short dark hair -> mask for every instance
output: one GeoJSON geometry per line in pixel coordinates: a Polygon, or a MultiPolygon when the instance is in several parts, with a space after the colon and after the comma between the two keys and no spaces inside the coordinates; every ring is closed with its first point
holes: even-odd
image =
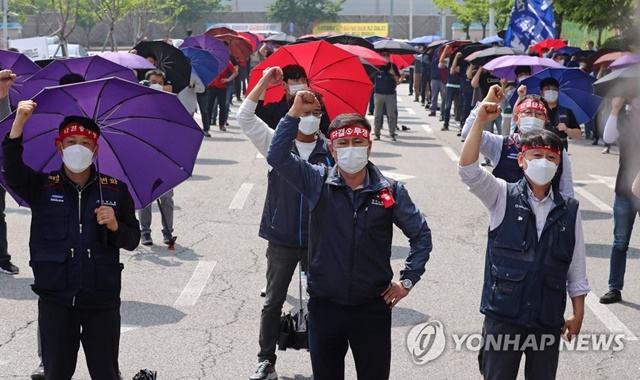
{"type": "Polygon", "coordinates": [[[16,52],[18,53],[20,52],[17,48],[13,47],[9,47],[7,50],[12,52],[16,52]]]}
{"type": "Polygon", "coordinates": [[[548,116],[550,112],[550,109],[547,101],[542,96],[535,94],[526,94],[520,101],[516,102],[515,107],[514,105],[514,110],[517,109],[518,105],[523,102],[527,100],[531,100],[536,101],[541,103],[545,106],[547,113],[548,116]]]}
{"type": "Polygon", "coordinates": [[[98,134],[98,138],[100,135],[100,129],[97,123],[92,119],[87,117],[81,116],[71,115],[73,116],[66,116],[60,124],[58,128],[59,132],[70,123],[77,123],[81,125],[85,128],[98,134]]]}
{"type": "Polygon", "coordinates": [[[555,150],[562,152],[564,148],[564,145],[561,139],[554,133],[545,129],[534,129],[521,135],[520,143],[522,147],[523,146],[536,147],[534,146],[546,147],[550,147],[555,150]]]}
{"type": "Polygon", "coordinates": [[[548,77],[541,80],[540,85],[540,90],[541,90],[545,87],[551,85],[559,88],[559,83],[555,78],[551,77],[548,77]]]}
{"type": "Polygon", "coordinates": [[[531,75],[532,71],[530,66],[522,65],[518,66],[514,69],[514,71],[515,75],[517,76],[524,73],[529,73],[527,74],[531,75]]]}
{"type": "Polygon", "coordinates": [[[303,67],[298,65],[287,65],[282,68],[283,74],[283,81],[286,82],[290,79],[295,80],[303,78],[304,79],[308,79],[307,75],[303,67]]]}
{"type": "Polygon", "coordinates": [[[147,52],[149,53],[145,53],[141,54],[142,57],[146,59],[147,58],[153,58],[156,62],[157,60],[157,58],[155,54],[153,53],[147,52]]]}
{"type": "Polygon", "coordinates": [[[153,69],[155,70],[150,70],[146,72],[145,77],[146,80],[149,80],[150,76],[154,75],[161,76],[166,82],[166,75],[163,71],[158,69],[153,69]]]}
{"type": "Polygon", "coordinates": [[[76,73],[70,73],[65,75],[60,78],[59,83],[61,85],[65,85],[69,84],[85,82],[85,78],[81,75],[76,73]]]}
{"type": "Polygon", "coordinates": [[[371,126],[368,120],[363,116],[357,113],[347,113],[336,116],[330,124],[328,128],[328,133],[340,128],[351,125],[359,125],[363,127],[369,131],[371,131],[371,126]]]}
{"type": "MultiPolygon", "coordinates": [[[[304,91],[308,91],[314,94],[316,98],[320,103],[321,107],[325,107],[324,99],[323,95],[319,92],[312,90],[308,89],[304,91]]],[[[295,99],[295,96],[291,97],[288,97],[287,99],[288,107],[291,108],[295,99]]]]}

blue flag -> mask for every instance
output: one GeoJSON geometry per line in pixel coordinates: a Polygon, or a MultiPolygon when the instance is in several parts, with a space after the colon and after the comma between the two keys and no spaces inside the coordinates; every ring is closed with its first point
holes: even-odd
{"type": "Polygon", "coordinates": [[[515,0],[513,8],[510,17],[509,25],[505,37],[505,46],[509,46],[525,50],[530,46],[549,38],[556,38],[556,33],[554,13],[553,0],[515,0]]]}

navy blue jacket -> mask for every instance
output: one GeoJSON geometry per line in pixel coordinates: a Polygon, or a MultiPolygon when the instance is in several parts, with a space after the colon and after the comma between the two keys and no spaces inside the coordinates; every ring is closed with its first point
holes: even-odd
{"type": "Polygon", "coordinates": [[[6,136],[3,141],[3,169],[8,186],[30,206],[32,214],[30,233],[30,263],[34,276],[33,291],[44,299],[61,304],[96,309],[118,307],[120,302],[121,274],[123,266],[119,261],[119,248],[132,250],[137,247],[140,236],[139,225],[135,215],[134,203],[125,183],[105,175],[98,177],[93,166],[89,182],[80,189],[67,178],[63,170],[48,173],[37,172],[25,165],[22,158],[23,151],[22,138],[10,139],[6,136]],[[113,233],[104,226],[98,225],[94,211],[101,203],[101,186],[103,204],[113,207],[118,224],[118,230],[113,233]]]}
{"type": "Polygon", "coordinates": [[[485,264],[484,281],[480,311],[484,314],[498,320],[521,326],[558,330],[564,323],[564,315],[567,294],[566,287],[567,275],[572,258],[575,244],[575,228],[579,202],[572,198],[564,198],[554,186],[554,203],[547,217],[546,224],[538,240],[535,216],[528,202],[526,179],[521,179],[518,183],[508,183],[506,212],[504,219],[500,226],[489,232],[485,264]]]}
{"type": "Polygon", "coordinates": [[[313,165],[290,152],[290,143],[296,136],[299,120],[286,115],[280,122],[273,138],[267,157],[267,162],[306,197],[312,214],[310,218],[308,291],[311,296],[327,299],[340,304],[357,305],[380,296],[393,279],[393,273],[390,265],[393,225],[397,225],[409,239],[410,251],[401,274],[401,279],[408,278],[415,284],[419,281],[432,248],[431,232],[425,219],[411,199],[403,185],[389,180],[371,163],[367,164],[367,178],[362,189],[354,191],[341,180],[337,165],[330,169],[325,166],[313,165]],[[396,204],[386,209],[380,198],[380,191],[391,191],[396,204]]]}
{"type": "MultiPolygon", "coordinates": [[[[303,196],[275,170],[271,170],[268,175],[268,186],[259,233],[259,236],[273,243],[289,247],[308,247],[308,229],[309,207],[303,196]]],[[[308,161],[314,164],[333,166],[334,162],[326,142],[323,138],[319,137],[316,142],[316,146],[309,157],[308,161]]],[[[292,154],[300,155],[294,142],[292,150],[292,154]]]]}

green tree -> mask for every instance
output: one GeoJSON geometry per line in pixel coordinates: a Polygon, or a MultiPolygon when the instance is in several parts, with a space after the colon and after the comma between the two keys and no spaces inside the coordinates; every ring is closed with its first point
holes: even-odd
{"type": "Polygon", "coordinates": [[[178,22],[179,15],[186,9],[186,5],[182,4],[180,0],[155,0],[155,17],[152,22],[154,22],[163,28],[165,38],[169,38],[172,32],[175,28],[178,22]]]}
{"type": "Polygon", "coordinates": [[[334,1],[328,0],[276,0],[275,2],[267,6],[268,11],[267,14],[268,18],[276,21],[289,23],[290,22],[294,23],[298,28],[304,32],[308,32],[310,25],[315,22],[328,21],[337,21],[339,17],[338,14],[342,9],[342,4],[347,0],[338,0],[334,1]]]}
{"type": "Polygon", "coordinates": [[[434,0],[435,4],[441,9],[449,9],[462,25],[468,39],[470,38],[469,29],[473,22],[479,22],[483,29],[483,37],[486,37],[486,28],[489,22],[489,2],[486,0],[464,0],[463,2],[459,2],[456,0],[434,0]]]}
{"type": "Polygon", "coordinates": [[[107,43],[109,43],[111,51],[117,51],[117,43],[114,32],[115,26],[118,22],[122,21],[125,16],[134,6],[133,0],[90,0],[95,14],[101,19],[106,21],[108,25],[108,33],[102,48],[102,52],[105,50],[107,43]]]}
{"type": "Polygon", "coordinates": [[[224,11],[226,7],[221,4],[221,0],[182,0],[181,4],[185,5],[185,9],[178,15],[178,21],[179,25],[183,26],[185,31],[188,29],[193,29],[193,26],[201,23],[206,12],[217,11],[224,11]]]}
{"type": "Polygon", "coordinates": [[[86,0],[81,0],[79,4],[79,11],[76,26],[83,30],[86,39],[84,44],[88,48],[90,48],[91,42],[91,34],[94,27],[102,20],[95,11],[94,7],[92,3],[86,0]]]}
{"type": "MultiPolygon", "coordinates": [[[[637,8],[638,4],[636,0],[601,0],[594,2],[586,2],[578,0],[558,0],[553,3],[558,5],[555,11],[561,13],[561,20],[565,19],[576,22],[589,31],[598,33],[597,47],[602,44],[602,31],[609,29],[618,29],[622,31],[626,31],[633,25],[635,12],[637,8]]],[[[561,26],[558,30],[558,36],[561,36],[561,26]]]]}

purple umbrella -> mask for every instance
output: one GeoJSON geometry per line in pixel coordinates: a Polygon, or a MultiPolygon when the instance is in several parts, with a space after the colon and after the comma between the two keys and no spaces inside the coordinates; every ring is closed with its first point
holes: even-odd
{"type": "Polygon", "coordinates": [[[156,67],[146,59],[136,54],[125,52],[103,52],[95,54],[112,62],[116,63],[127,68],[134,69],[155,69],[156,67]]]}
{"type": "Polygon", "coordinates": [[[506,78],[510,80],[514,80],[517,79],[514,71],[517,66],[527,66],[531,67],[533,75],[547,68],[563,68],[565,67],[550,59],[524,55],[508,55],[495,58],[487,63],[482,67],[492,72],[493,75],[499,78],[506,78]]]}
{"type": "Polygon", "coordinates": [[[92,80],[112,77],[116,77],[133,82],[138,82],[138,81],[132,70],[117,64],[98,56],[85,57],[55,60],[30,78],[24,84],[21,96],[21,100],[32,98],[45,87],[58,86],[61,78],[65,75],[73,73],[80,75],[86,80],[92,80]]]}
{"type": "Polygon", "coordinates": [[[223,41],[207,34],[203,34],[199,35],[193,36],[186,38],[180,48],[193,47],[200,48],[209,52],[219,63],[218,67],[219,69],[216,76],[226,68],[230,59],[231,54],[229,49],[223,41]]]}
{"type": "Polygon", "coordinates": [[[636,53],[637,54],[628,54],[621,57],[615,60],[609,65],[609,69],[613,70],[628,67],[637,63],[640,63],[640,54],[636,53]]]}
{"type": "Polygon", "coordinates": [[[9,98],[11,106],[15,108],[16,107],[23,89],[23,83],[34,74],[40,71],[40,67],[23,54],[4,50],[0,50],[0,69],[10,69],[17,77],[16,81],[10,89],[9,98]]]}
{"type": "MultiPolygon", "coordinates": [[[[66,115],[78,115],[93,118],[101,128],[97,165],[100,171],[126,182],[134,200],[136,208],[142,208],[190,177],[203,139],[203,132],[175,95],[116,78],[109,78],[68,85],[47,88],[34,97],[37,107],[25,126],[23,136],[24,155],[25,163],[35,170],[46,172],[60,169],[62,162],[54,143],[54,138],[58,136],[58,126],[66,115]]],[[[15,112],[0,123],[0,131],[5,134],[9,131],[15,117],[15,112]]],[[[24,202],[12,194],[19,204],[27,206],[24,202]]],[[[0,176],[1,183],[6,184],[4,178],[0,176]]]]}

